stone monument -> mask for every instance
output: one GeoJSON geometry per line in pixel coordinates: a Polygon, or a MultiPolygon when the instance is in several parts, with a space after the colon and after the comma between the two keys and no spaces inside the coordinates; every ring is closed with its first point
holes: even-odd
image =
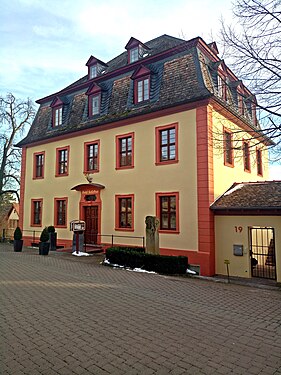
{"type": "Polygon", "coordinates": [[[146,250],[145,248],[146,253],[155,254],[159,254],[159,232],[158,234],[159,226],[160,222],[158,218],[153,216],[147,216],[145,220],[146,228],[146,250]]]}

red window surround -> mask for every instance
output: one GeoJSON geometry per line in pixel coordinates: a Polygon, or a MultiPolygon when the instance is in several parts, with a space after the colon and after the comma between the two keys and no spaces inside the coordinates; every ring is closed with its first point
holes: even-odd
{"type": "Polygon", "coordinates": [[[58,177],[64,176],[68,176],[69,172],[69,162],[70,146],[64,146],[66,147],[57,148],[56,151],[56,172],[55,176],[58,177]]]}
{"type": "Polygon", "coordinates": [[[134,194],[128,194],[126,195],[116,195],[115,198],[115,230],[122,231],[134,231],[134,194]]]}
{"type": "Polygon", "coordinates": [[[41,198],[37,199],[31,199],[31,222],[30,226],[35,227],[41,227],[42,225],[42,217],[43,199],[41,198]]]}
{"type": "Polygon", "coordinates": [[[55,227],[60,228],[66,228],[67,226],[67,212],[68,198],[66,197],[62,197],[64,198],[54,198],[54,223],[55,227]]]}
{"type": "Polygon", "coordinates": [[[160,224],[159,233],[174,233],[178,234],[180,232],[179,227],[179,192],[170,192],[168,193],[156,193],[156,215],[160,220],[160,224]]]}
{"type": "Polygon", "coordinates": [[[101,89],[95,82],[94,84],[90,86],[90,87],[86,93],[87,96],[88,94],[88,113],[89,117],[90,117],[101,114],[100,113],[101,101],[101,89]]]}
{"type": "Polygon", "coordinates": [[[156,127],[155,132],[156,146],[156,165],[163,165],[175,163],[179,162],[178,155],[178,123],[175,123],[163,126],[156,127]]]}
{"type": "Polygon", "coordinates": [[[100,140],[94,140],[96,141],[86,142],[84,144],[84,173],[94,173],[99,172],[100,149],[100,140]]]}
{"type": "Polygon", "coordinates": [[[134,133],[129,133],[125,134],[116,136],[116,169],[127,169],[134,168],[134,133]]]}
{"type": "Polygon", "coordinates": [[[223,132],[224,154],[224,164],[225,166],[234,167],[233,147],[233,137],[232,132],[225,128],[224,128],[223,132]]]}
{"type": "Polygon", "coordinates": [[[41,151],[43,152],[38,152],[33,154],[33,179],[43,179],[44,177],[44,173],[45,155],[45,151],[41,151]]]}
{"type": "Polygon", "coordinates": [[[259,148],[257,148],[256,151],[256,155],[257,169],[257,173],[259,176],[263,176],[263,169],[262,154],[262,150],[259,148]]]}
{"type": "Polygon", "coordinates": [[[244,167],[244,171],[249,172],[251,172],[251,168],[250,153],[250,146],[248,141],[243,141],[243,157],[244,167]]]}

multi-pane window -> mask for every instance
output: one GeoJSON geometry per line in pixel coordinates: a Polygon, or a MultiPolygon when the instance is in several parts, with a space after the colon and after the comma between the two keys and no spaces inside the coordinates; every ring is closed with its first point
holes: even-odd
{"type": "Polygon", "coordinates": [[[90,67],[90,79],[97,77],[97,65],[93,65],[91,66],[90,67]]]}
{"type": "Polygon", "coordinates": [[[35,153],[34,156],[34,167],[33,172],[34,170],[33,177],[34,178],[43,178],[44,176],[44,152],[40,153],[35,153]]]}
{"type": "Polygon", "coordinates": [[[178,193],[156,193],[157,205],[157,215],[160,220],[160,230],[167,231],[178,232],[179,230],[178,218],[179,214],[178,209],[179,211],[178,204],[178,193]]]}
{"type": "Polygon", "coordinates": [[[243,144],[243,156],[244,166],[244,170],[249,172],[251,168],[250,165],[250,147],[248,142],[244,141],[243,144]]]}
{"type": "Polygon", "coordinates": [[[176,132],[175,128],[172,128],[160,131],[160,161],[162,161],[175,160],[176,156],[176,132]]]}
{"type": "Polygon", "coordinates": [[[61,125],[62,123],[63,108],[61,107],[57,108],[54,108],[53,119],[53,126],[56,127],[61,125]]]}
{"type": "Polygon", "coordinates": [[[55,199],[55,226],[66,226],[66,211],[67,203],[66,199],[55,199]]]}
{"type": "Polygon", "coordinates": [[[41,226],[42,222],[42,201],[41,199],[39,200],[32,200],[31,205],[32,203],[31,224],[32,225],[37,226],[41,226]]]}
{"type": "Polygon", "coordinates": [[[63,148],[57,149],[57,168],[56,175],[60,176],[64,175],[68,175],[68,165],[69,151],[69,147],[65,147],[67,148],[63,148]]]}
{"type": "Polygon", "coordinates": [[[131,196],[127,196],[121,197],[123,196],[117,196],[117,208],[116,206],[117,212],[117,228],[122,229],[132,230],[133,228],[133,197],[131,196]]]}
{"type": "Polygon", "coordinates": [[[230,131],[224,130],[224,161],[225,165],[233,166],[233,147],[232,143],[233,143],[232,137],[232,133],[230,131]]]}
{"type": "Polygon", "coordinates": [[[133,48],[130,51],[130,63],[132,63],[138,60],[139,58],[139,48],[137,47],[133,48]]]}
{"type": "Polygon", "coordinates": [[[222,99],[227,100],[227,92],[225,78],[220,75],[218,75],[218,94],[222,99]]]}
{"type": "Polygon", "coordinates": [[[240,114],[243,115],[244,115],[244,101],[243,97],[239,92],[238,94],[238,109],[240,114]]]}
{"type": "Polygon", "coordinates": [[[93,116],[99,114],[100,112],[100,94],[97,95],[95,95],[91,96],[91,108],[90,106],[91,110],[90,116],[91,115],[93,116]]]}
{"type": "Polygon", "coordinates": [[[134,151],[134,142],[133,133],[130,133],[125,135],[119,136],[116,137],[116,167],[117,169],[122,168],[131,168],[133,167],[134,151]]]}
{"type": "Polygon", "coordinates": [[[144,101],[149,100],[149,78],[144,78],[146,79],[138,80],[137,83],[137,103],[143,102],[144,101]]]}
{"type": "Polygon", "coordinates": [[[257,149],[256,152],[257,168],[257,174],[261,176],[263,175],[262,157],[262,153],[261,149],[257,149]]]}
{"type": "Polygon", "coordinates": [[[98,171],[99,167],[99,143],[97,142],[93,143],[87,143],[85,146],[85,153],[86,151],[85,160],[85,172],[98,171]]]}

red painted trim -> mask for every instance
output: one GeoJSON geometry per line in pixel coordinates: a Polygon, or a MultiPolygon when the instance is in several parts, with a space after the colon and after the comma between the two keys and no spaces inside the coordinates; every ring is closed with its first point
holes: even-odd
{"type": "Polygon", "coordinates": [[[173,123],[171,124],[166,125],[162,126],[159,126],[155,128],[155,139],[156,143],[155,148],[155,153],[156,151],[155,158],[156,162],[154,163],[157,165],[164,165],[178,163],[179,159],[178,158],[178,123],[173,123]],[[161,131],[166,130],[173,129],[171,128],[175,128],[175,160],[173,160],[161,161],[161,149],[160,145],[161,141],[160,136],[161,131]]]}
{"type": "Polygon", "coordinates": [[[20,193],[19,212],[19,226],[22,230],[23,229],[24,209],[25,197],[25,193],[26,173],[26,148],[25,146],[22,150],[21,165],[21,174],[20,193]]]}
{"type": "Polygon", "coordinates": [[[33,180],[42,179],[44,179],[45,163],[45,151],[40,151],[42,152],[37,152],[33,154],[33,180]],[[36,156],[38,156],[39,155],[43,155],[43,161],[42,172],[42,176],[38,177],[36,175],[37,166],[36,161],[36,156]]]}
{"type": "Polygon", "coordinates": [[[262,155],[262,151],[261,149],[257,147],[256,150],[256,154],[257,170],[257,175],[262,177],[263,175],[263,164],[262,155]]]}
{"type": "Polygon", "coordinates": [[[87,142],[84,142],[84,173],[98,173],[100,169],[99,170],[100,162],[100,139],[96,140],[87,142]],[[97,169],[90,170],[87,168],[88,164],[88,146],[90,146],[91,145],[98,145],[97,165],[97,169]]]}
{"type": "Polygon", "coordinates": [[[115,230],[118,231],[133,232],[134,230],[134,194],[127,194],[125,195],[115,195],[115,230]],[[132,227],[130,228],[124,228],[120,226],[119,218],[120,210],[120,200],[123,198],[131,198],[131,203],[132,205],[131,209],[132,219],[132,227]]]}
{"type": "Polygon", "coordinates": [[[180,233],[179,213],[179,192],[157,192],[156,194],[155,192],[156,204],[156,215],[160,220],[160,226],[159,233],[178,234],[180,233]],[[163,197],[172,197],[170,196],[175,196],[176,198],[176,228],[175,230],[165,229],[161,229],[161,213],[160,198],[163,197]]]}
{"type": "Polygon", "coordinates": [[[224,165],[230,167],[234,167],[234,163],[233,148],[233,134],[230,130],[225,127],[223,127],[223,140],[224,158],[224,165]],[[227,157],[226,137],[226,135],[230,135],[230,143],[231,151],[230,149],[231,155],[231,163],[228,162],[227,157]]]}
{"type": "Polygon", "coordinates": [[[67,228],[68,226],[68,197],[56,198],[55,196],[54,201],[54,226],[57,228],[67,228]],[[60,225],[57,223],[57,219],[58,213],[57,215],[58,209],[58,201],[64,201],[66,202],[65,213],[65,225],[60,225]]]}
{"type": "Polygon", "coordinates": [[[58,177],[68,176],[69,175],[69,171],[70,153],[70,147],[69,145],[67,146],[56,148],[56,171],[55,176],[58,177]],[[61,174],[59,172],[59,159],[60,151],[64,151],[62,150],[67,150],[67,163],[66,172],[61,174]]]}
{"type": "Polygon", "coordinates": [[[43,205],[43,198],[38,198],[36,199],[31,199],[31,209],[30,226],[33,227],[42,227],[42,221],[43,205]],[[35,202],[39,202],[41,203],[40,220],[40,224],[36,224],[33,222],[34,216],[34,204],[35,202]]]}
{"type": "Polygon", "coordinates": [[[214,201],[214,185],[213,162],[213,152],[212,135],[212,109],[208,106],[203,106],[197,109],[196,114],[197,146],[197,162],[197,176],[197,187],[198,195],[197,199],[198,209],[198,253],[196,254],[196,258],[200,265],[202,275],[210,276],[215,274],[215,247],[214,224],[214,214],[209,208],[210,204],[214,201]]]}
{"type": "Polygon", "coordinates": [[[133,132],[124,134],[120,135],[118,135],[115,137],[115,141],[116,159],[116,170],[125,169],[130,169],[134,168],[134,139],[135,133],[133,132]],[[132,139],[132,150],[131,163],[130,165],[122,166],[121,167],[120,152],[120,140],[125,139],[123,138],[128,138],[131,137],[132,139]]]}
{"type": "Polygon", "coordinates": [[[246,140],[243,140],[243,157],[244,171],[248,173],[251,173],[251,159],[250,146],[250,142],[246,140]]]}

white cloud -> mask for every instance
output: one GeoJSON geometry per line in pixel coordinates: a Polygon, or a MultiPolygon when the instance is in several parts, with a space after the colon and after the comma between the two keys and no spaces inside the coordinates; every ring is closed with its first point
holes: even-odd
{"type": "Polygon", "coordinates": [[[281,165],[271,165],[269,169],[270,175],[270,180],[281,180],[281,165]]]}

